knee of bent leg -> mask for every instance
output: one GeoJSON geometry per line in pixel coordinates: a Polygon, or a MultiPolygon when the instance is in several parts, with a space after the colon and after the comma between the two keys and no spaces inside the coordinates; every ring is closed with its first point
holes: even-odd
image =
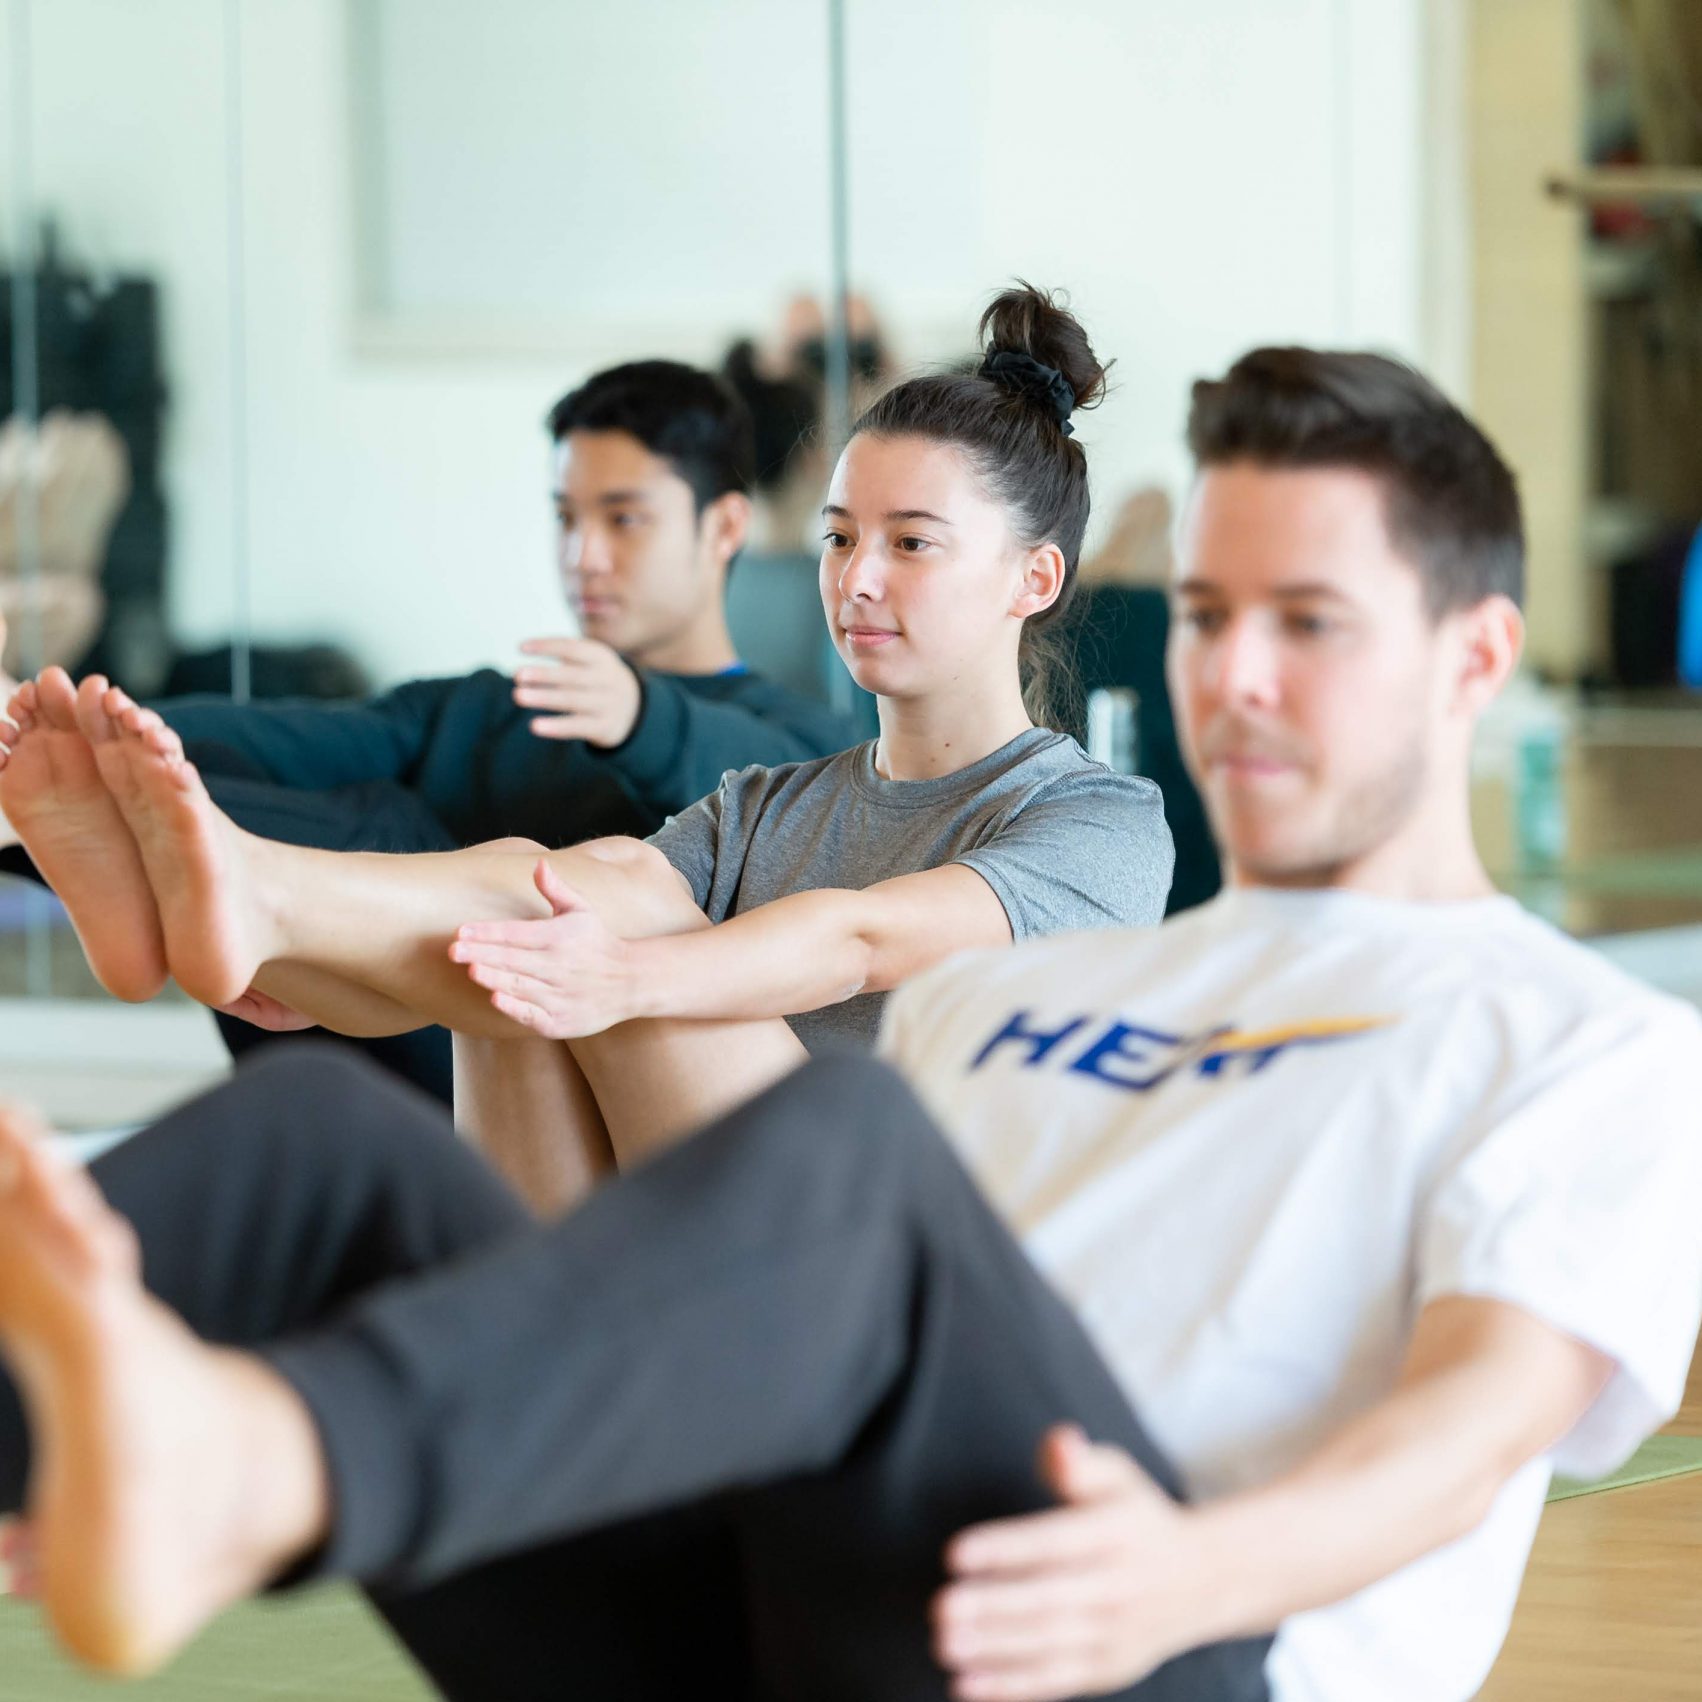
{"type": "Polygon", "coordinates": [[[707,920],[679,872],[663,853],[645,841],[621,836],[588,841],[574,848],[577,852],[618,873],[624,893],[636,916],[657,932],[677,932],[707,925],[707,920]]]}
{"type": "Polygon", "coordinates": [[[535,840],[520,836],[511,836],[483,843],[479,849],[490,851],[510,853],[545,854],[549,848],[535,840]]]}

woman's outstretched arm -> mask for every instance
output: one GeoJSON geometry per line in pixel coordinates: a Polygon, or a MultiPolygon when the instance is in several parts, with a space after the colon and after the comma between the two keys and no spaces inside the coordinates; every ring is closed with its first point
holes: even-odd
{"type": "Polygon", "coordinates": [[[867,992],[884,992],[959,951],[1010,944],[1012,933],[1005,907],[983,877],[964,865],[950,865],[881,882],[861,891],[822,889],[783,897],[705,930],[642,937],[610,927],[603,905],[575,890],[553,859],[536,867],[537,888],[555,913],[550,917],[464,924],[450,953],[489,994],[496,1011],[535,1032],[562,1039],[591,1035],[634,1019],[762,1019],[810,1011],[867,992]]]}

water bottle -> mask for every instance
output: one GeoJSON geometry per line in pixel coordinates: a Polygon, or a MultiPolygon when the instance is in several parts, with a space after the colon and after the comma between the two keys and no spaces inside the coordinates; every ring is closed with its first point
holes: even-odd
{"type": "Polygon", "coordinates": [[[1090,756],[1116,772],[1133,775],[1140,771],[1138,711],[1139,695],[1129,687],[1105,687],[1094,690],[1089,696],[1087,706],[1087,751],[1090,756]]]}
{"type": "Polygon", "coordinates": [[[1525,868],[1552,869],[1563,862],[1567,851],[1568,831],[1563,762],[1568,719],[1549,695],[1533,698],[1520,717],[1513,772],[1514,824],[1519,861],[1525,868]]]}

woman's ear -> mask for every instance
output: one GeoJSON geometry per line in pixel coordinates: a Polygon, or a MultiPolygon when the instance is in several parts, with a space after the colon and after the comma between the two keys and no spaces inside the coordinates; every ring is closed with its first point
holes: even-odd
{"type": "Polygon", "coordinates": [[[1061,550],[1049,541],[1027,552],[1023,564],[1024,570],[1011,611],[1018,618],[1026,619],[1043,612],[1057,602],[1066,584],[1067,570],[1061,550]]]}

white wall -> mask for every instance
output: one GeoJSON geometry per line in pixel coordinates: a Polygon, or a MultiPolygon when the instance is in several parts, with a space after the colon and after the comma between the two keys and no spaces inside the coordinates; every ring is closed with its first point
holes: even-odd
{"type": "Polygon", "coordinates": [[[1076,0],[1054,7],[1023,0],[935,0],[919,39],[908,0],[851,0],[853,264],[903,324],[918,321],[936,345],[953,325],[959,347],[984,294],[1014,274],[1069,289],[1101,353],[1118,358],[1115,395],[1082,430],[1103,498],[1147,472],[1181,480],[1187,463],[1179,440],[1189,382],[1259,342],[1288,340],[1375,346],[1416,356],[1421,334],[1421,0],[1076,0]],[[917,105],[930,159],[915,158],[917,105]]]}
{"type": "MultiPolygon", "coordinates": [[[[802,0],[736,0],[736,78],[722,44],[702,43],[703,99],[691,100],[679,40],[721,14],[680,0],[601,8],[589,62],[578,9],[541,0],[388,0],[383,15],[418,23],[387,75],[385,109],[351,126],[346,20],[341,0],[241,0],[245,502],[235,501],[225,59],[221,0],[35,0],[31,10],[37,199],[60,214],[74,252],[163,279],[169,371],[174,618],[190,642],[222,637],[234,611],[227,568],[239,544],[252,564],[256,626],[269,636],[340,636],[389,678],[507,658],[517,637],[563,625],[551,575],[541,412],[595,362],[649,351],[707,358],[733,328],[741,277],[748,325],[825,269],[820,202],[797,205],[799,165],[822,152],[824,72],[789,21],[770,65],[752,19],[797,16],[802,0]],[[352,150],[378,135],[390,151],[389,285],[440,277],[436,309],[456,334],[357,335],[352,150]],[[641,215],[673,157],[726,168],[724,213],[660,252],[641,215]],[[598,193],[562,212],[579,142],[539,140],[557,104],[607,131],[642,109],[635,143],[611,134],[594,155],[598,193]],[[474,241],[448,190],[475,208],[482,178],[505,215],[474,241]],[[647,44],[668,33],[666,100],[643,82],[647,44]],[[624,292],[609,244],[653,268],[624,292]],[[769,137],[770,153],[726,146],[726,127],[769,137]],[[497,239],[530,209],[538,223],[511,247],[497,239]],[[572,265],[589,237],[604,245],[596,267],[572,265]]],[[[1015,273],[1070,288],[1103,353],[1119,357],[1117,394],[1085,432],[1105,498],[1139,475],[1182,476],[1179,430],[1188,382],[1257,340],[1304,339],[1423,351],[1422,0],[938,0],[848,0],[853,264],[910,357],[960,352],[985,293],[1015,273]]]]}

